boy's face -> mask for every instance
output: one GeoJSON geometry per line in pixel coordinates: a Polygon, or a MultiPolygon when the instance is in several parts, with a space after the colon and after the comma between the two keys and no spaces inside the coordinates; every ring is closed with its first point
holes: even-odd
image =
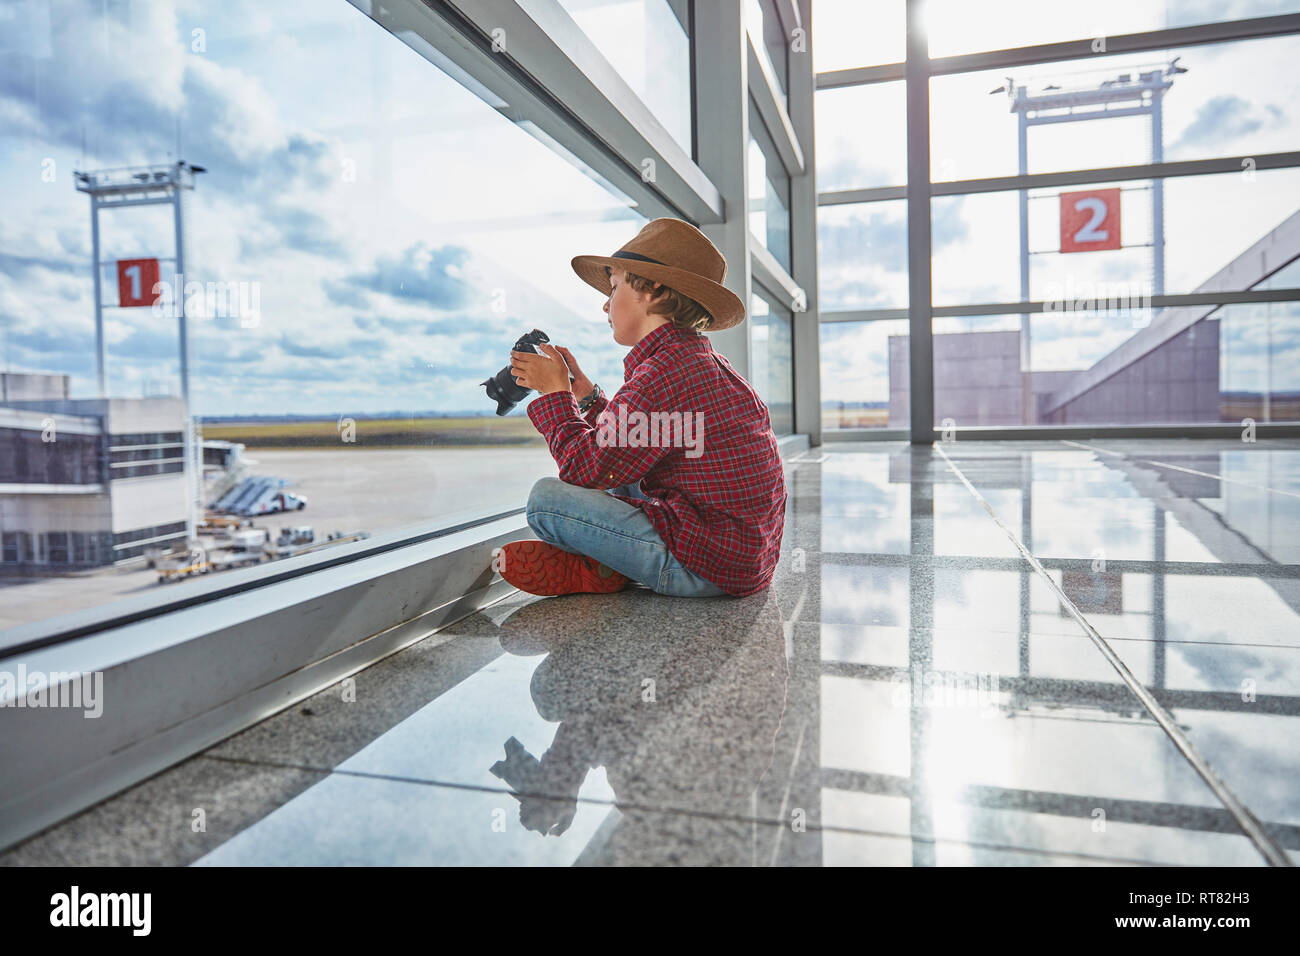
{"type": "Polygon", "coordinates": [[[618,268],[611,268],[611,292],[604,306],[617,344],[629,347],[633,346],[650,331],[669,320],[665,316],[648,313],[648,308],[655,298],[650,293],[637,291],[625,282],[626,271],[618,268]]]}

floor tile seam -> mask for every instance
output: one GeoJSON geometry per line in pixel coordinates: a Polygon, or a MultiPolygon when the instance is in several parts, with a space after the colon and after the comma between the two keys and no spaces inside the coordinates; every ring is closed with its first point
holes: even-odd
{"type": "MultiPolygon", "coordinates": [[[[914,834],[811,822],[807,831],[857,837],[873,837],[912,841],[936,846],[947,845],[1047,857],[1064,857],[1102,862],[1131,863],[1138,865],[1170,865],[1134,858],[1029,847],[1014,844],[943,837],[919,837],[914,834]]],[[[577,804],[613,809],[742,824],[757,824],[774,828],[783,828],[789,823],[784,819],[735,814],[712,813],[671,806],[666,807],[578,797],[577,804]]],[[[447,789],[513,796],[514,792],[506,789],[356,771],[325,770],[307,765],[295,765],[242,758],[208,757],[211,759],[278,769],[293,769],[369,779],[375,779],[447,789]]],[[[526,794],[539,799],[569,799],[545,794],[526,794]]]]}
{"type": "Polygon", "coordinates": [[[1095,452],[1108,454],[1202,477],[1210,478],[1229,483],[1236,484],[1275,494],[1288,496],[1300,499],[1300,493],[1271,487],[1228,477],[1150,458],[1140,455],[1130,455],[1076,441],[1061,439],[1066,443],[1095,452]]]}
{"type": "Polygon", "coordinates": [[[934,449],[1053,592],[1062,606],[1076,621],[1119,675],[1124,683],[1164,731],[1174,745],[1221,802],[1271,866],[1292,866],[1290,859],[1264,829],[1255,816],[1227,785],[1199,752],[1171,715],[1141,683],[1088,619],[1056,583],[1015,533],[1004,524],[986,500],[945,452],[940,443],[935,443],[934,449]]]}

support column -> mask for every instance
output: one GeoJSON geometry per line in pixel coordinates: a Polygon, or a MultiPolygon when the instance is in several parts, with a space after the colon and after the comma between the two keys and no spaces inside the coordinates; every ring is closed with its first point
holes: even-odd
{"type": "Polygon", "coordinates": [[[792,276],[805,293],[806,311],[793,313],[792,348],[794,395],[794,433],[808,434],[811,446],[821,445],[822,435],[818,285],[816,164],[813,120],[815,103],[815,74],[813,70],[811,0],[798,0],[802,47],[792,44],[789,59],[789,114],[804,157],[804,174],[791,178],[791,234],[792,276]]]}
{"type": "Polygon", "coordinates": [[[186,514],[187,546],[192,546],[196,538],[196,502],[202,490],[201,476],[195,474],[195,453],[194,426],[189,385],[189,346],[184,288],[183,208],[183,191],[180,179],[182,172],[178,169],[173,194],[175,237],[175,264],[177,289],[176,302],[178,313],[180,379],[183,407],[183,449],[186,495],[186,514]]]}
{"type": "Polygon", "coordinates": [[[922,19],[922,0],[906,0],[907,53],[905,65],[907,144],[907,182],[909,271],[910,441],[915,444],[934,444],[934,414],[931,261],[929,66],[928,46],[922,19]]]}
{"type": "Polygon", "coordinates": [[[94,273],[93,282],[95,329],[95,346],[98,398],[103,399],[107,398],[106,389],[104,344],[102,306],[102,268],[100,259],[99,212],[98,196],[91,194],[92,231],[92,260],[94,273]]]}
{"type": "MultiPolygon", "coordinates": [[[[1020,319],[1020,368],[1022,399],[1022,410],[1021,423],[1027,425],[1038,424],[1035,409],[1032,386],[1031,315],[1022,312],[1020,319]]],[[[1018,193],[1020,258],[1020,301],[1025,302],[1030,300],[1028,205],[1028,190],[1022,188],[1018,193]]],[[[1021,176],[1027,175],[1027,113],[1021,109],[1018,113],[1018,171],[1021,176]]]]}
{"type": "MultiPolygon", "coordinates": [[[[749,313],[751,278],[747,201],[748,103],[747,51],[741,0],[710,0],[694,4],[693,68],[695,72],[695,125],[697,164],[720,191],[725,217],[721,223],[703,223],[701,229],[728,260],[725,285],[741,299],[749,313]]],[[[708,335],[713,345],[747,379],[750,375],[750,321],[748,317],[739,327],[708,335]]]]}

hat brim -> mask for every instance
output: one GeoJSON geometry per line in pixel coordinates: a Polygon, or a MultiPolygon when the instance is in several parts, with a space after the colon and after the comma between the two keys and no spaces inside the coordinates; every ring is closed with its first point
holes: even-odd
{"type": "Polygon", "coordinates": [[[690,271],[669,266],[621,258],[587,255],[573,257],[571,264],[576,274],[589,285],[608,296],[612,290],[607,268],[618,268],[663,284],[698,302],[713,318],[713,322],[705,332],[714,332],[731,328],[743,322],[746,316],[745,306],[738,296],[722,285],[690,271]]]}

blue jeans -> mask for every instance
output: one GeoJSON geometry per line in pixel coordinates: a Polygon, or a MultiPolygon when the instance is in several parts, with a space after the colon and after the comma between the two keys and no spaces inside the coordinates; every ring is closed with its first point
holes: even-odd
{"type": "Polygon", "coordinates": [[[645,499],[638,482],[608,490],[584,488],[564,482],[556,477],[542,477],[532,487],[526,507],[527,522],[538,538],[566,551],[587,556],[661,594],[682,597],[705,597],[725,595],[725,591],[681,565],[669,550],[641,508],[613,497],[611,492],[645,499]]]}

